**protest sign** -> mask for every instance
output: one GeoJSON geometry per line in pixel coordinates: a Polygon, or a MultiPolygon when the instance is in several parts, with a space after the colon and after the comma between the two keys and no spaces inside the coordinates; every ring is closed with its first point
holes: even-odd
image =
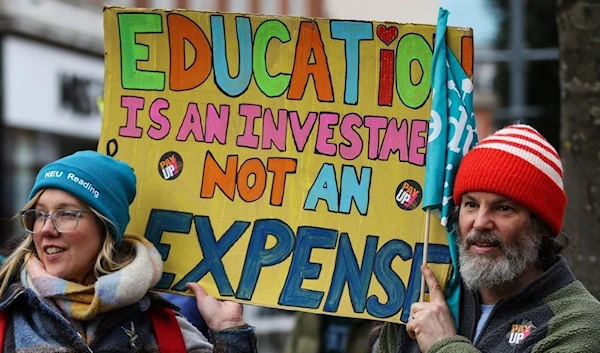
{"type": "MultiPolygon", "coordinates": [[[[424,213],[419,206],[421,202],[431,94],[430,80],[435,26],[258,15],[109,7],[104,12],[106,63],[104,113],[99,150],[131,164],[138,178],[138,194],[131,208],[132,219],[127,232],[142,234],[154,243],[164,259],[164,274],[157,288],[173,292],[184,292],[186,282],[197,281],[211,294],[224,299],[286,309],[399,322],[407,320],[409,306],[419,295],[424,213]]],[[[450,258],[443,226],[433,225],[428,259],[442,283],[448,276],[450,258]]],[[[469,73],[472,69],[472,30],[448,28],[446,41],[469,73]]]]}

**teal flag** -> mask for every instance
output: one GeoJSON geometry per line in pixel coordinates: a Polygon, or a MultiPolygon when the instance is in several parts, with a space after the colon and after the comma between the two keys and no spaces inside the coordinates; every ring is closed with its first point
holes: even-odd
{"type": "Polygon", "coordinates": [[[448,241],[452,260],[453,272],[447,284],[446,298],[457,327],[460,298],[460,276],[458,272],[458,251],[456,243],[457,235],[448,219],[454,205],[452,199],[452,193],[456,172],[461,159],[477,142],[477,136],[473,106],[473,84],[458,61],[455,55],[446,43],[445,36],[449,11],[440,8],[437,25],[432,67],[432,95],[431,112],[429,126],[423,199],[423,210],[429,209],[440,216],[441,224],[447,228],[448,241]]]}

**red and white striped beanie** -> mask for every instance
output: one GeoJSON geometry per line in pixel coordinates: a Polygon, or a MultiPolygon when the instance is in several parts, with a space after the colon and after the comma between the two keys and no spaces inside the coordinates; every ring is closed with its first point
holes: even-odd
{"type": "Polygon", "coordinates": [[[527,208],[547,223],[555,235],[560,233],[567,200],[563,185],[563,171],[561,161],[557,152],[545,138],[531,126],[525,125],[512,125],[504,128],[479,142],[463,159],[460,165],[456,176],[453,193],[453,198],[456,205],[460,205],[463,193],[479,191],[495,193],[511,199],[527,208]]]}

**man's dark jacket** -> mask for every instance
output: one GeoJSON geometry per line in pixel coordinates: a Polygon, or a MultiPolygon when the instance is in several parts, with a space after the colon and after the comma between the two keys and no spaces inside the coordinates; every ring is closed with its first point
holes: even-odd
{"type": "MultiPolygon", "coordinates": [[[[574,276],[568,267],[563,257],[553,265],[539,278],[515,296],[497,303],[490,315],[478,340],[473,342],[480,313],[478,294],[464,290],[462,294],[461,301],[458,335],[444,339],[434,344],[428,352],[434,353],[489,352],[507,353],[512,352],[600,352],[600,304],[574,276]]],[[[377,353],[389,353],[420,352],[417,342],[408,336],[404,325],[386,323],[381,333],[377,353]]]]}

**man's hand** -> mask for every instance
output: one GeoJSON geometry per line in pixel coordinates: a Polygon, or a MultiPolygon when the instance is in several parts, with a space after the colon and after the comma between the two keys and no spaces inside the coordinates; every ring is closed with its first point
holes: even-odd
{"type": "Polygon", "coordinates": [[[195,295],[198,309],[209,328],[216,331],[234,327],[241,326],[246,324],[242,316],[243,308],[241,304],[229,301],[222,301],[218,300],[212,296],[208,295],[202,287],[196,283],[190,282],[185,285],[196,294],[195,295]]]}
{"type": "Polygon", "coordinates": [[[412,305],[410,311],[411,315],[406,327],[407,332],[410,337],[417,340],[419,347],[422,352],[428,351],[432,345],[442,339],[456,335],[456,331],[452,317],[448,307],[441,287],[434,274],[427,265],[423,265],[421,269],[429,288],[430,302],[417,302],[412,305]]]}

